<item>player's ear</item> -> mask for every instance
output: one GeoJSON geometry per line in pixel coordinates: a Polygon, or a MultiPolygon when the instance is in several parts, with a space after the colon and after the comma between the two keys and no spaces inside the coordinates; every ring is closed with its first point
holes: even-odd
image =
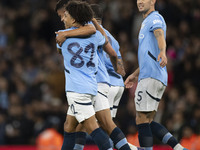
{"type": "Polygon", "coordinates": [[[151,5],[153,5],[154,6],[156,2],[156,0],[151,0],[151,5]]]}
{"type": "Polygon", "coordinates": [[[74,20],[73,18],[73,24],[77,23],[76,22],[75,18],[74,20]]]}
{"type": "Polygon", "coordinates": [[[70,14],[70,17],[74,25],[76,22],[76,21],[70,14]]]}

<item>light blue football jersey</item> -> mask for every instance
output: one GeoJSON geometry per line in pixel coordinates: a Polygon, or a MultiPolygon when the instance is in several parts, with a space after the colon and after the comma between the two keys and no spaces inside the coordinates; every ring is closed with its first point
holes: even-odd
{"type": "MultiPolygon", "coordinates": [[[[78,93],[96,95],[97,93],[97,86],[96,75],[98,67],[98,61],[97,50],[98,46],[102,46],[105,42],[105,37],[98,31],[96,31],[96,33],[87,38],[69,38],[63,43],[61,47],[62,53],[64,59],[65,75],[65,90],[78,93]]],[[[66,31],[75,29],[77,28],[73,27],[62,31],[66,31]]],[[[59,46],[56,47],[60,48],[59,46]]]]}
{"type": "MultiPolygon", "coordinates": [[[[98,69],[96,77],[97,83],[105,83],[110,85],[110,81],[109,76],[107,70],[105,66],[105,63],[103,57],[103,46],[99,46],[98,49],[97,53],[98,55],[98,69]]],[[[93,26],[93,23],[92,22],[88,22],[88,24],[92,24],[93,26]]]]}
{"type": "Polygon", "coordinates": [[[98,49],[97,53],[98,55],[98,61],[99,65],[98,66],[98,71],[96,76],[97,82],[98,83],[105,83],[109,85],[110,85],[110,80],[107,70],[105,66],[105,64],[103,56],[103,48],[101,45],[98,49]]]}
{"type": "Polygon", "coordinates": [[[165,85],[167,85],[167,80],[168,78],[167,71],[166,67],[162,68],[157,60],[158,56],[160,52],[157,41],[154,35],[153,31],[160,28],[161,29],[164,31],[165,39],[166,37],[166,24],[163,18],[157,11],[153,11],[146,17],[142,23],[138,39],[139,39],[138,56],[139,65],[140,71],[138,81],[145,78],[152,78],[156,79],[160,81],[165,85]]]}
{"type": "MultiPolygon", "coordinates": [[[[124,86],[124,82],[122,76],[120,74],[116,73],[111,62],[109,55],[104,51],[103,52],[103,56],[106,67],[107,70],[109,75],[110,81],[110,85],[115,86],[124,86]]],[[[116,52],[119,59],[120,57],[121,59],[121,54],[119,50],[120,48],[119,44],[116,40],[107,30],[103,28],[105,32],[112,47],[116,52]]]]}

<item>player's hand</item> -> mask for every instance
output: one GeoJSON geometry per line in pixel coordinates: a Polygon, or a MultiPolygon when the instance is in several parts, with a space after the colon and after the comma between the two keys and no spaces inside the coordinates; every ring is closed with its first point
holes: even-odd
{"type": "Polygon", "coordinates": [[[132,88],[135,82],[136,83],[138,79],[138,77],[134,75],[134,73],[130,75],[129,75],[125,81],[125,83],[124,83],[126,88],[132,88]]]}
{"type": "Polygon", "coordinates": [[[59,31],[61,32],[55,32],[56,35],[57,33],[56,40],[56,44],[57,42],[59,46],[63,46],[62,45],[66,39],[66,35],[65,34],[67,33],[63,32],[59,31]]]}
{"type": "Polygon", "coordinates": [[[158,57],[157,61],[159,62],[161,58],[160,66],[162,67],[162,68],[166,66],[167,64],[167,58],[164,52],[160,52],[160,55],[159,53],[158,57]]]}
{"type": "Polygon", "coordinates": [[[125,70],[123,68],[119,67],[118,68],[116,72],[122,76],[123,77],[126,75],[125,70]]]}

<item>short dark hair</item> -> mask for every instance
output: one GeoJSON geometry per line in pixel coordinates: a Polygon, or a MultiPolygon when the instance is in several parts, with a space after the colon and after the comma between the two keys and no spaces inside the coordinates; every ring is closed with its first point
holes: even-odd
{"type": "Polygon", "coordinates": [[[103,11],[100,6],[101,5],[96,4],[92,4],[90,5],[94,13],[94,18],[98,19],[102,19],[103,17],[103,11]]]}
{"type": "Polygon", "coordinates": [[[67,5],[67,3],[71,0],[59,0],[56,5],[55,10],[56,12],[60,9],[66,5],[67,5]]]}
{"type": "Polygon", "coordinates": [[[93,16],[93,12],[90,6],[87,2],[73,1],[69,1],[66,7],[66,9],[69,13],[75,20],[78,23],[82,25],[86,25],[85,24],[92,20],[93,16]]]}

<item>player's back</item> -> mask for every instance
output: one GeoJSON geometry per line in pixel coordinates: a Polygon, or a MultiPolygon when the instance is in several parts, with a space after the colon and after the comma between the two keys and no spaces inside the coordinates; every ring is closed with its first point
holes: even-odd
{"type": "Polygon", "coordinates": [[[98,84],[99,83],[105,83],[110,85],[110,80],[105,64],[103,56],[103,46],[100,46],[98,49],[97,53],[98,55],[98,63],[99,61],[98,67],[98,71],[96,76],[98,84]]]}
{"type": "MultiPolygon", "coordinates": [[[[80,93],[84,93],[89,94],[96,95],[97,91],[96,75],[98,66],[98,64],[97,47],[104,44],[105,43],[105,39],[98,30],[96,33],[91,36],[87,38],[70,38],[65,41],[62,46],[62,54],[64,58],[65,73],[66,81],[66,91],[70,91],[80,93]]],[[[67,30],[71,30],[75,29],[74,27],[67,30]]]]}
{"type": "MultiPolygon", "coordinates": [[[[104,61],[109,75],[110,77],[110,84],[114,86],[124,86],[124,84],[122,76],[120,74],[116,73],[111,62],[109,55],[104,51],[103,54],[104,61]]],[[[119,43],[117,41],[110,33],[109,31],[108,31],[104,28],[103,28],[105,32],[112,47],[115,51],[117,54],[118,58],[121,58],[121,54],[119,49],[120,49],[119,43]]]]}

